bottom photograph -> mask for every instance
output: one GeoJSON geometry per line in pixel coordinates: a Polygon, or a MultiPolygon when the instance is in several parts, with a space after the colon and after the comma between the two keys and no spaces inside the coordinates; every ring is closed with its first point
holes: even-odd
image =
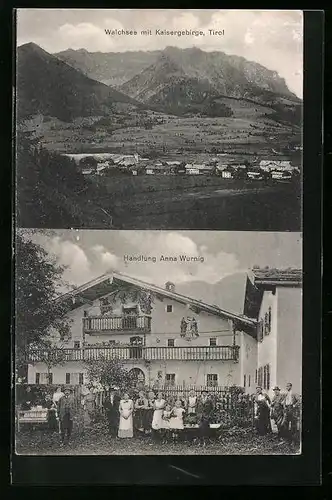
{"type": "Polygon", "coordinates": [[[38,230],[17,230],[16,240],[15,343],[15,453],[21,455],[292,455],[301,454],[302,291],[302,235],[297,233],[185,231],[38,230]]]}

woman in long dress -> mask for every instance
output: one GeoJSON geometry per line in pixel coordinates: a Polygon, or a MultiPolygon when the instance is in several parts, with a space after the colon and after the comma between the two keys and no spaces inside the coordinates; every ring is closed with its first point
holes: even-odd
{"type": "Polygon", "coordinates": [[[145,413],[148,406],[148,402],[145,396],[143,391],[139,391],[138,397],[135,402],[134,423],[134,428],[139,431],[142,432],[144,431],[144,427],[145,413]]]}
{"type": "Polygon", "coordinates": [[[144,430],[145,434],[150,434],[151,432],[153,417],[154,411],[155,395],[153,391],[150,391],[148,395],[147,406],[147,407],[144,413],[144,430]]]}
{"type": "Polygon", "coordinates": [[[187,404],[187,422],[189,425],[193,425],[197,423],[197,414],[196,410],[197,402],[197,397],[194,390],[190,390],[188,399],[187,404]]]}
{"type": "Polygon", "coordinates": [[[262,389],[259,385],[256,389],[255,402],[254,406],[255,416],[256,430],[259,435],[266,435],[272,431],[271,427],[270,416],[270,399],[267,394],[263,393],[262,389]]]}
{"type": "Polygon", "coordinates": [[[133,414],[134,406],[133,402],[129,397],[129,396],[126,392],[120,401],[119,408],[120,418],[119,422],[118,437],[121,438],[129,438],[133,437],[133,414]]]}
{"type": "Polygon", "coordinates": [[[84,417],[84,426],[85,428],[89,428],[92,424],[94,415],[95,407],[95,394],[91,392],[91,389],[84,397],[83,401],[84,417]]]}
{"type": "Polygon", "coordinates": [[[163,427],[163,418],[162,420],[163,413],[166,403],[165,398],[164,400],[163,395],[160,391],[157,395],[157,398],[154,403],[154,410],[152,424],[152,428],[154,432],[155,437],[160,437],[160,432],[163,427]]]}

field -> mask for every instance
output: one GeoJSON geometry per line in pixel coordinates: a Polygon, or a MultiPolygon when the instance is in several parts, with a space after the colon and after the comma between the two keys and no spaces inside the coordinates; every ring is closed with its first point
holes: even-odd
{"type": "Polygon", "coordinates": [[[261,181],[239,181],[207,176],[166,176],[162,175],[146,176],[139,177],[98,177],[94,179],[97,184],[101,182],[109,195],[106,199],[100,198],[98,203],[113,215],[114,229],[181,229],[246,230],[299,231],[301,227],[301,192],[299,184],[268,183],[261,181]]]}
{"type": "Polygon", "coordinates": [[[279,123],[262,114],[256,113],[251,109],[246,113],[241,109],[237,116],[229,118],[219,117],[212,118],[192,116],[181,117],[153,112],[149,112],[144,119],[136,117],[130,121],[126,118],[119,116],[115,119],[106,120],[99,117],[92,117],[88,119],[79,119],[72,123],[68,124],[52,119],[45,120],[38,127],[44,145],[53,150],[72,153],[101,151],[131,154],[137,152],[142,155],[150,154],[152,150],[160,155],[167,154],[168,158],[184,154],[189,161],[192,155],[208,153],[233,151],[246,155],[268,153],[271,149],[283,147],[291,142],[300,142],[299,127],[279,123]],[[153,124],[148,127],[144,126],[145,121],[153,124]]]}
{"type": "Polygon", "coordinates": [[[74,432],[71,443],[63,446],[58,434],[43,430],[23,431],[16,438],[16,450],[17,454],[40,455],[216,455],[290,455],[298,453],[298,446],[278,439],[275,435],[259,436],[251,429],[236,428],[220,431],[219,435],[211,439],[204,446],[195,439],[175,442],[156,442],[150,437],[123,439],[111,438],[104,429],[96,430],[92,429],[80,434],[74,432]]]}

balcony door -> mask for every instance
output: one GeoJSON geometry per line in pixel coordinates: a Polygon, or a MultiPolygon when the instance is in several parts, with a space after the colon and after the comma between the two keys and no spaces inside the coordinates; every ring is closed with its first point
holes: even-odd
{"type": "Polygon", "coordinates": [[[122,319],[123,326],[123,330],[133,330],[137,329],[138,321],[138,307],[136,306],[131,307],[123,306],[123,321],[122,319]]]}
{"type": "Polygon", "coordinates": [[[145,381],[145,377],[144,373],[141,369],[137,368],[132,368],[129,373],[132,379],[134,387],[139,385],[144,387],[145,381]]]}
{"type": "Polygon", "coordinates": [[[134,336],[130,338],[130,349],[129,347],[130,354],[130,358],[137,359],[141,359],[143,356],[143,348],[142,350],[143,342],[143,338],[139,336],[134,336]]]}

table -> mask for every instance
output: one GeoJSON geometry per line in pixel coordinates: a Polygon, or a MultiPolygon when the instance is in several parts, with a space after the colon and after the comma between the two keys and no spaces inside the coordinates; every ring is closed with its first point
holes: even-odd
{"type": "MultiPolygon", "coordinates": [[[[19,433],[21,424],[43,424],[48,423],[48,409],[41,408],[43,409],[20,410],[19,409],[17,416],[17,429],[19,433]]],[[[58,416],[56,417],[58,423],[59,433],[60,431],[60,422],[58,416]]]]}

